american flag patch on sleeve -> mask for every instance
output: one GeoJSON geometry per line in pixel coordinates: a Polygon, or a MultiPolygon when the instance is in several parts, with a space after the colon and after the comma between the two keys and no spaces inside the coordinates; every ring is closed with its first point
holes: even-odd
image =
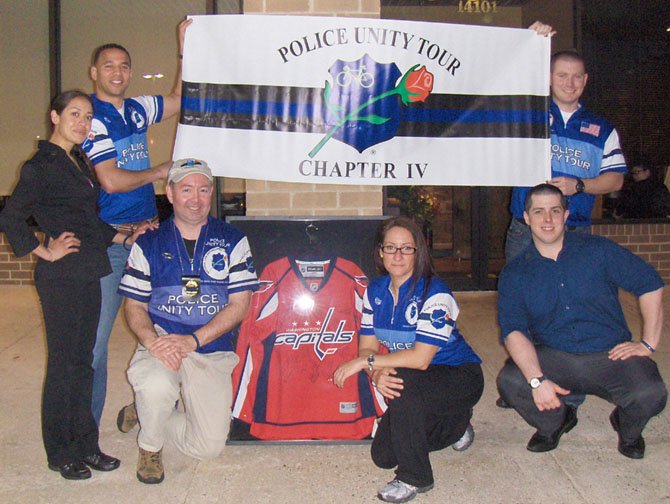
{"type": "Polygon", "coordinates": [[[599,136],[600,130],[600,126],[596,124],[591,123],[584,121],[581,122],[580,131],[582,133],[586,133],[596,137],[599,136]]]}

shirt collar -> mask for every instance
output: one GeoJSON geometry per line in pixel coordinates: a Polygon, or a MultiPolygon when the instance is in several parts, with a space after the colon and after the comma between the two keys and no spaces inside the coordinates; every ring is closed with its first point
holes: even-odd
{"type": "MultiPolygon", "coordinates": [[[[559,107],[553,99],[551,99],[550,104],[550,112],[554,117],[554,121],[557,117],[561,119],[561,122],[563,116],[559,107]]],[[[582,101],[580,100],[578,103],[578,109],[573,112],[570,119],[577,116],[582,114],[585,109],[582,101]]]]}
{"type": "MultiPolygon", "coordinates": [[[[404,299],[406,295],[413,294],[408,291],[412,286],[413,277],[410,277],[400,286],[399,291],[399,299],[404,299]]],[[[416,285],[414,289],[414,293],[418,292],[422,292],[425,281],[425,278],[420,278],[416,285]]],[[[386,277],[386,283],[385,288],[390,292],[391,277],[388,274],[386,277]]]]}
{"type": "MultiPolygon", "coordinates": [[[[556,261],[560,260],[566,253],[570,253],[579,245],[581,237],[577,233],[566,231],[563,237],[563,244],[561,250],[558,255],[556,261]]],[[[531,243],[527,249],[523,252],[524,258],[527,262],[534,259],[547,260],[551,260],[541,255],[537,249],[533,240],[531,240],[531,243]]]]}
{"type": "MultiPolygon", "coordinates": [[[[95,93],[92,93],[90,96],[93,102],[94,107],[94,111],[102,109],[108,109],[108,112],[112,111],[117,112],[116,107],[112,103],[102,100],[97,97],[95,93]]],[[[123,100],[122,107],[125,111],[126,99],[123,100]]]]}

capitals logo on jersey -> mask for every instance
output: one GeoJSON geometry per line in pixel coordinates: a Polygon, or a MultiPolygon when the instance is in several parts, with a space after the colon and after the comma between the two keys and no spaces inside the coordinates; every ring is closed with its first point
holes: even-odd
{"type": "Polygon", "coordinates": [[[361,439],[370,435],[376,416],[381,413],[383,400],[376,396],[365,373],[348,380],[343,388],[336,387],[331,378],[339,365],[356,357],[358,353],[358,335],[362,314],[363,295],[368,281],[358,266],[341,258],[306,263],[286,257],[267,265],[261,275],[261,288],[253,295],[251,309],[242,324],[236,351],[242,362],[233,373],[235,392],[233,417],[250,425],[250,434],[260,439],[361,439]]]}
{"type": "Polygon", "coordinates": [[[300,328],[300,322],[291,322],[296,330],[282,333],[276,335],[275,346],[284,345],[288,345],[296,350],[305,345],[313,347],[315,353],[318,359],[322,361],[327,355],[331,355],[337,352],[339,345],[351,343],[354,339],[356,331],[345,331],[344,327],[346,323],[344,319],[339,321],[335,331],[329,330],[329,325],[334,311],[334,307],[330,307],[327,313],[324,321],[318,320],[313,323],[305,321],[306,328],[300,328]]]}

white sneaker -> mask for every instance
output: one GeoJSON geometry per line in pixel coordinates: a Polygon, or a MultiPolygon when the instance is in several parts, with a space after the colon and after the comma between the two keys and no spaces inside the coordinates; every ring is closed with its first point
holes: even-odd
{"type": "Polygon", "coordinates": [[[378,491],[377,497],[381,500],[386,502],[399,503],[407,502],[415,498],[418,493],[426,492],[433,488],[433,484],[422,487],[416,487],[408,484],[397,479],[394,479],[378,491]]]}
{"type": "Polygon", "coordinates": [[[455,451],[464,451],[468,449],[473,443],[475,434],[472,425],[469,423],[462,437],[451,446],[455,451]]]}

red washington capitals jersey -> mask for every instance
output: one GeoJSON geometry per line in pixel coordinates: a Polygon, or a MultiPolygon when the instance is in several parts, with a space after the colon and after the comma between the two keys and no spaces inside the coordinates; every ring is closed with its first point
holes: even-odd
{"type": "Polygon", "coordinates": [[[242,361],[233,374],[235,388],[233,416],[250,425],[250,433],[257,438],[270,440],[317,439],[363,439],[371,434],[375,418],[381,414],[383,401],[373,390],[366,374],[362,372],[346,381],[344,389],[333,384],[333,373],[340,364],[357,357],[363,295],[368,280],[357,265],[340,257],[323,261],[299,261],[285,257],[267,265],[260,277],[260,289],[253,295],[251,309],[242,324],[236,351],[242,361]]]}

